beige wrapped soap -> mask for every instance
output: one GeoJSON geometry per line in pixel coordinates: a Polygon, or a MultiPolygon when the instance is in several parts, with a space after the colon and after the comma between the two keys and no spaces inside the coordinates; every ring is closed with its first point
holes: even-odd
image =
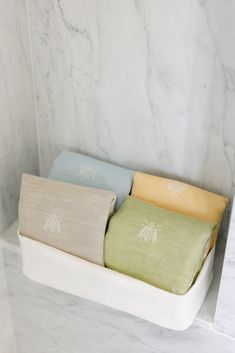
{"type": "Polygon", "coordinates": [[[71,254],[100,265],[104,265],[104,257],[103,250],[104,238],[107,222],[114,208],[116,197],[113,192],[56,181],[30,175],[24,174],[22,178],[19,207],[19,231],[21,235],[25,236],[44,243],[71,254]]]}

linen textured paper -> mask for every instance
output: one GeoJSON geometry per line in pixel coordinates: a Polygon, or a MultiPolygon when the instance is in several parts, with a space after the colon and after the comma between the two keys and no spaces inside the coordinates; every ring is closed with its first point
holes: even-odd
{"type": "Polygon", "coordinates": [[[183,215],[153,206],[143,202],[133,197],[129,196],[117,212],[110,221],[107,233],[105,239],[105,265],[109,268],[120,272],[144,281],[157,287],[175,294],[185,294],[191,286],[200,270],[208,250],[212,231],[214,230],[215,224],[183,215]]]}
{"type": "Polygon", "coordinates": [[[114,192],[85,187],[51,180],[26,174],[24,174],[22,178],[19,207],[19,231],[22,235],[47,244],[74,255],[100,265],[104,265],[104,256],[103,252],[104,242],[104,237],[108,219],[112,213],[116,199],[114,192]]]}
{"type": "Polygon", "coordinates": [[[133,180],[134,172],[131,170],[98,160],[79,153],[64,151],[55,160],[49,174],[49,178],[80,185],[113,191],[117,196],[116,209],[118,209],[131,190],[133,180]]]}
{"type": "Polygon", "coordinates": [[[134,177],[134,182],[132,190],[132,196],[154,205],[160,207],[204,220],[217,223],[215,230],[212,235],[210,249],[215,245],[220,224],[223,214],[228,202],[228,198],[193,186],[185,183],[174,180],[137,172],[134,177]]]}

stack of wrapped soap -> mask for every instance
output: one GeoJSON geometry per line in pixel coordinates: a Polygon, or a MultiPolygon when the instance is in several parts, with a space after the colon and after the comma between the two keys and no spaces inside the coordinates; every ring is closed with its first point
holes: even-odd
{"type": "Polygon", "coordinates": [[[49,179],[24,174],[22,180],[19,207],[19,234],[55,247],[71,254],[100,265],[104,265],[104,256],[103,252],[104,244],[104,238],[109,218],[114,211],[115,203],[117,198],[117,207],[121,204],[124,199],[130,192],[132,184],[133,172],[127,169],[103,162],[77,153],[67,152],[63,152],[55,161],[49,174],[49,179]]]}
{"type": "Polygon", "coordinates": [[[160,288],[176,294],[185,294],[190,288],[194,282],[210,249],[215,245],[217,235],[222,216],[228,200],[224,197],[192,186],[178,181],[137,172],[134,177],[134,181],[131,196],[127,198],[121,208],[111,219],[105,241],[105,263],[107,267],[134,277],[160,288]]]}
{"type": "Polygon", "coordinates": [[[37,240],[76,256],[146,282],[152,285],[175,294],[185,294],[194,283],[208,253],[215,245],[218,232],[223,213],[228,201],[225,197],[195,187],[178,181],[137,172],[101,161],[78,153],[68,152],[63,152],[54,162],[49,174],[49,179],[27,175],[23,176],[20,196],[19,213],[19,231],[21,235],[37,240]]]}

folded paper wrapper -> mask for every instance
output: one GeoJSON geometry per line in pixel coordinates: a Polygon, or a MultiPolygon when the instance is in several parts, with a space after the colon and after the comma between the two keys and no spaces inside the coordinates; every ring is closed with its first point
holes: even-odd
{"type": "Polygon", "coordinates": [[[79,186],[25,174],[22,178],[19,207],[19,227],[21,234],[28,237],[42,242],[100,265],[104,265],[104,237],[109,216],[112,214],[116,198],[114,192],[79,186]]]}
{"type": "Polygon", "coordinates": [[[56,158],[49,173],[48,177],[55,180],[58,180],[70,183],[112,191],[117,195],[117,200],[115,208],[118,209],[128,194],[130,193],[133,181],[134,171],[99,160],[79,153],[64,151],[56,158]]]}
{"type": "Polygon", "coordinates": [[[186,294],[182,295],[178,295],[165,291],[139,280],[95,264],[52,247],[19,234],[23,264],[23,271],[26,276],[37,282],[51,287],[113,308],[130,314],[170,329],[179,330],[183,330],[187,328],[191,325],[205,298],[213,277],[213,271],[214,247],[210,252],[205,261],[196,281],[186,294]]]}
{"type": "Polygon", "coordinates": [[[179,181],[160,177],[138,172],[136,172],[134,178],[134,182],[131,195],[153,205],[163,208],[207,221],[217,223],[217,226],[212,235],[210,249],[215,245],[223,213],[228,203],[228,199],[225,197],[179,181]]]}

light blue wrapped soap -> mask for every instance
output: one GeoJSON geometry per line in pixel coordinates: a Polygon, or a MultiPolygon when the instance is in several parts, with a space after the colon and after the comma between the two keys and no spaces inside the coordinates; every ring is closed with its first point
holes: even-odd
{"type": "Polygon", "coordinates": [[[75,184],[102,189],[109,190],[115,192],[117,196],[116,209],[118,209],[131,190],[134,173],[134,171],[92,158],[82,154],[66,151],[64,151],[56,158],[49,173],[49,178],[75,184]]]}

